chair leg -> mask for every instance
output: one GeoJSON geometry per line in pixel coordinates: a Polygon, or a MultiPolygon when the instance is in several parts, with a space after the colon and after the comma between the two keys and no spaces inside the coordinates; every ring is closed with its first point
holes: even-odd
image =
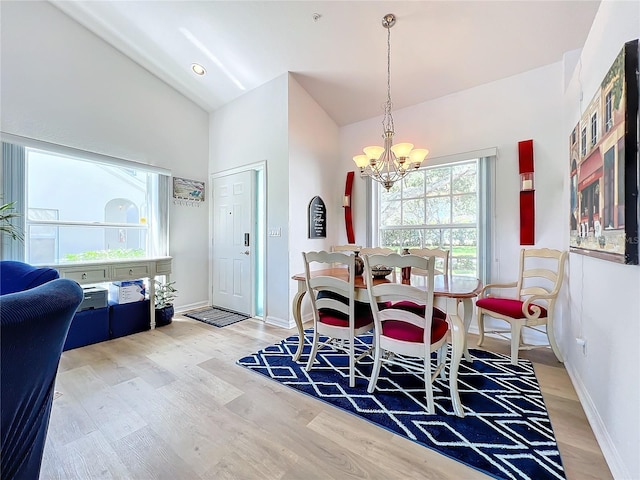
{"type": "Polygon", "coordinates": [[[424,359],[424,372],[425,390],[427,406],[427,410],[429,414],[434,414],[435,412],[433,393],[431,378],[431,362],[430,355],[426,355],[424,359]]]}
{"type": "Polygon", "coordinates": [[[516,365],[518,364],[518,358],[522,329],[522,323],[514,320],[511,324],[511,364],[516,365]]]}
{"type": "Polygon", "coordinates": [[[351,339],[350,337],[349,354],[349,386],[354,389],[355,386],[355,349],[353,336],[351,339]]]}
{"type": "Polygon", "coordinates": [[[482,309],[478,308],[477,311],[477,322],[478,326],[479,336],[477,343],[477,346],[482,346],[482,345],[484,341],[484,317],[482,309]]]}
{"type": "Polygon", "coordinates": [[[375,389],[380,370],[381,364],[381,349],[379,345],[376,346],[374,357],[374,364],[369,384],[367,389],[368,393],[373,393],[375,389]]]}
{"type": "Polygon", "coordinates": [[[312,344],[312,349],[309,355],[307,364],[305,368],[306,371],[309,372],[315,360],[316,354],[318,349],[319,337],[316,327],[314,330],[312,344]]]}
{"type": "Polygon", "coordinates": [[[556,341],[553,327],[553,323],[547,323],[546,328],[548,340],[552,350],[557,358],[559,362],[563,363],[563,358],[559,348],[556,341]]]}

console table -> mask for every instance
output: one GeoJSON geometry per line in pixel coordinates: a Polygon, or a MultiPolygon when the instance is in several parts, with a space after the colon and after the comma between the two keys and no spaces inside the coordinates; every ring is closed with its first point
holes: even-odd
{"type": "Polygon", "coordinates": [[[66,278],[74,280],[81,284],[89,284],[140,279],[145,278],[149,279],[150,328],[155,329],[155,289],[154,280],[156,276],[165,275],[168,283],[172,265],[172,257],[162,257],[158,258],[146,258],[137,260],[133,259],[113,260],[90,262],[68,263],[48,266],[57,270],[62,278],[66,278]]]}

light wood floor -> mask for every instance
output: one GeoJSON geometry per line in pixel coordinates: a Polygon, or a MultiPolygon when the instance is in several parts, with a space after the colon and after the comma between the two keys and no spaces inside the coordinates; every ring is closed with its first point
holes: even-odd
{"type": "MultiPolygon", "coordinates": [[[[390,432],[236,365],[235,360],[295,333],[251,319],[220,329],[178,315],[170,326],[65,352],[61,361],[41,475],[41,479],[84,479],[103,478],[126,479],[287,479],[294,480],[366,478],[375,479],[480,479],[489,477],[390,432]]],[[[525,352],[523,356],[533,360],[561,453],[568,479],[607,479],[612,477],[564,368],[548,350],[525,352]]],[[[508,354],[507,342],[489,339],[486,348],[508,354]]]]}

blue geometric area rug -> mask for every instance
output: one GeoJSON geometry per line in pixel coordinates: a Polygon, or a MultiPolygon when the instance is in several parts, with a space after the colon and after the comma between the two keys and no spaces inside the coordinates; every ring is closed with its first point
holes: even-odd
{"type": "MultiPolygon", "coordinates": [[[[315,365],[309,373],[304,370],[310,349],[312,331],[306,331],[304,352],[299,363],[292,361],[292,355],[297,351],[298,335],[293,336],[239,360],[238,364],[351,413],[496,478],[503,479],[565,479],[564,470],[553,431],[531,362],[520,360],[518,365],[511,365],[509,356],[472,349],[473,362],[462,360],[459,368],[458,385],[460,397],[465,413],[464,419],[454,415],[449,395],[448,378],[444,381],[438,377],[434,384],[435,415],[425,414],[424,382],[421,376],[396,366],[383,364],[375,392],[369,395],[366,390],[373,363],[373,357],[366,357],[356,365],[356,387],[350,389],[348,379],[348,356],[327,346],[318,352],[315,365]]],[[[363,344],[371,344],[371,335],[360,338],[363,344]]]]}

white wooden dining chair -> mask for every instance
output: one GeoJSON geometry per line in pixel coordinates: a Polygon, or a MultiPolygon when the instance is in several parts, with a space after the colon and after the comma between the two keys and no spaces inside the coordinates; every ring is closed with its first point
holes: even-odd
{"type": "Polygon", "coordinates": [[[322,347],[330,343],[332,347],[348,354],[349,358],[349,387],[355,387],[355,364],[373,349],[369,346],[356,346],[355,338],[368,332],[373,329],[373,316],[367,303],[355,302],[355,253],[348,254],[341,252],[320,252],[303,252],[307,293],[311,301],[314,325],[312,348],[306,367],[306,372],[311,370],[318,352],[322,347]],[[341,265],[347,268],[349,272],[347,281],[334,276],[312,275],[312,269],[333,268],[334,265],[341,265]],[[324,343],[320,343],[320,335],[330,337],[324,343]]]}
{"type": "Polygon", "coordinates": [[[435,258],[412,255],[391,254],[386,256],[380,255],[369,255],[364,257],[365,275],[375,326],[374,330],[375,346],[374,365],[368,388],[370,394],[375,390],[382,363],[387,363],[422,373],[424,377],[427,408],[428,413],[435,413],[432,383],[440,372],[444,375],[446,357],[448,324],[446,320],[433,316],[434,290],[434,270],[435,258]],[[420,288],[407,284],[391,282],[378,283],[372,278],[371,267],[382,262],[394,268],[410,267],[426,270],[426,288],[420,288]],[[405,301],[424,306],[421,312],[397,308],[393,305],[405,301]],[[432,360],[431,353],[438,352],[436,361],[432,360]],[[380,305],[386,305],[381,310],[380,305]]]}
{"type": "Polygon", "coordinates": [[[519,351],[542,347],[550,347],[559,361],[563,361],[561,353],[555,339],[554,324],[554,315],[555,303],[564,278],[564,268],[567,252],[553,249],[521,249],[520,255],[519,274],[517,281],[504,284],[488,284],[482,290],[476,302],[479,334],[478,346],[483,345],[485,329],[484,318],[485,315],[510,323],[510,329],[492,329],[490,333],[510,333],[511,351],[511,364],[517,364],[519,351]],[[545,331],[549,341],[548,345],[527,345],[522,342],[522,327],[528,327],[535,330],[546,325],[545,331]],[[494,296],[495,290],[512,289],[511,296],[494,296]]]}
{"type": "MultiPolygon", "coordinates": [[[[449,274],[449,264],[450,252],[449,250],[424,248],[414,248],[412,249],[408,249],[410,254],[428,257],[436,257],[435,274],[449,274]]],[[[418,268],[414,273],[419,274],[424,274],[424,272],[420,272],[418,268]]]]}

